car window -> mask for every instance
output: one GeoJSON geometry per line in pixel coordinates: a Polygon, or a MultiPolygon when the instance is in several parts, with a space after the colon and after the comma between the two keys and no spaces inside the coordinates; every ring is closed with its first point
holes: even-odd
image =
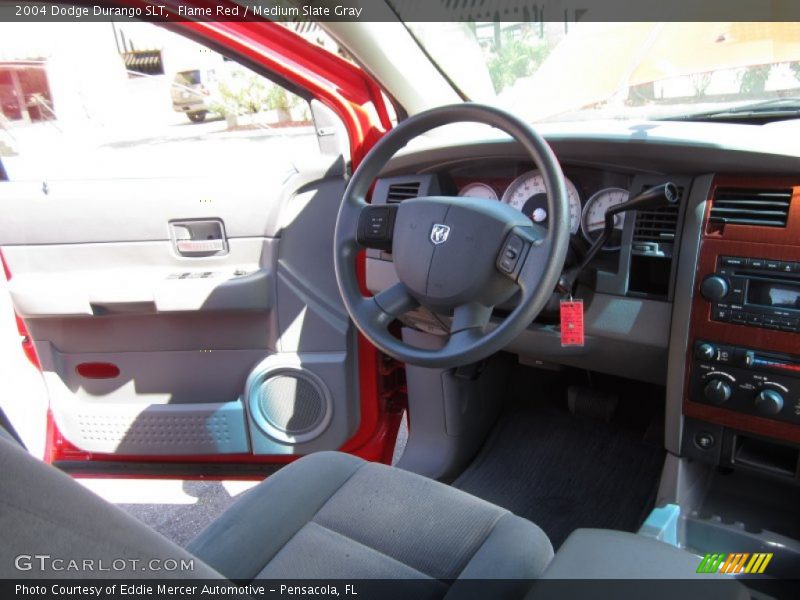
{"type": "Polygon", "coordinates": [[[410,31],[448,77],[472,100],[493,104],[514,111],[532,121],[602,119],[678,118],[797,96],[800,85],[800,22],[610,22],[588,21],[513,22],[407,23],[410,31]]]}
{"type": "Polygon", "coordinates": [[[291,169],[294,159],[320,152],[308,102],[272,81],[180,35],[149,23],[69,23],[0,24],[4,60],[0,65],[0,152],[9,180],[38,180],[180,176],[184,177],[291,169]]]}

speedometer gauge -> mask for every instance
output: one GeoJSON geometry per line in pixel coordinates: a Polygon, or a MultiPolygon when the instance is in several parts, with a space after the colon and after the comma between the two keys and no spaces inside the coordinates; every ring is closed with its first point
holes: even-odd
{"type": "Polygon", "coordinates": [[[498,200],[497,194],[493,188],[487,184],[479,182],[474,182],[465,186],[459,191],[458,195],[462,197],[484,198],[494,200],[498,200]]]}
{"type": "MultiPolygon", "coordinates": [[[[599,191],[590,197],[584,208],[581,223],[581,228],[585,238],[592,244],[600,236],[605,226],[605,213],[611,207],[626,202],[629,195],[627,190],[619,188],[608,188],[599,191]]],[[[614,216],[614,230],[610,238],[603,247],[603,250],[618,250],[620,246],[625,213],[620,213],[614,216]]]]}
{"type": "MultiPolygon", "coordinates": [[[[503,202],[515,208],[532,219],[535,223],[546,226],[549,220],[546,191],[543,178],[538,170],[532,170],[516,178],[509,186],[501,198],[503,202]]],[[[575,186],[569,179],[565,178],[566,187],[569,204],[570,233],[576,234],[580,227],[581,207],[579,195],[575,186]]]]}

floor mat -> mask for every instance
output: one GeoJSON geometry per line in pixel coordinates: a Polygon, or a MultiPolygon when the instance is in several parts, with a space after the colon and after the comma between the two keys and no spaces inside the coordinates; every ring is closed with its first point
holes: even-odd
{"type": "MultiPolygon", "coordinates": [[[[664,458],[663,443],[650,441],[658,409],[638,392],[629,399],[623,395],[614,418],[608,423],[574,417],[566,408],[564,379],[529,374],[516,377],[511,398],[488,441],[475,460],[454,483],[456,487],[492,502],[534,522],[546,532],[557,549],[575,528],[590,527],[635,531],[651,507],[664,458]]],[[[654,386],[645,386],[649,393],[659,393],[654,386]]]]}

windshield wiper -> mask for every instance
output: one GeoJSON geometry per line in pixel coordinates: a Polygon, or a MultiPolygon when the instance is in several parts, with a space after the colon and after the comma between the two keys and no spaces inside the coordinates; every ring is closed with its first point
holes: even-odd
{"type": "Polygon", "coordinates": [[[664,117],[660,120],[680,120],[695,121],[736,120],[755,118],[762,120],[776,120],[800,117],[800,96],[787,96],[760,101],[724,109],[677,116],[664,117]]]}

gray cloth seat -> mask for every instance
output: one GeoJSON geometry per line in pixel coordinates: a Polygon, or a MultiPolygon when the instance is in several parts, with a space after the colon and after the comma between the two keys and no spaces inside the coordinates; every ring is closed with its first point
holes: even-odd
{"type": "Polygon", "coordinates": [[[236,579],[273,578],[409,578],[430,580],[431,590],[445,591],[449,580],[486,578],[531,579],[538,577],[554,555],[551,544],[541,528],[494,505],[443,484],[417,475],[336,452],[322,452],[305,457],[278,472],[237,502],[188,546],[188,550],[225,576],[236,579]]]}
{"type": "Polygon", "coordinates": [[[38,461],[13,442],[0,438],[0,526],[8,543],[0,544],[0,578],[40,577],[158,577],[251,579],[266,578],[418,578],[431,596],[456,595],[457,579],[488,578],[519,580],[519,596],[530,586],[528,580],[539,576],[554,555],[549,540],[539,527],[487,502],[418,475],[335,452],[316,453],[290,464],[247,493],[184,549],[177,546],[116,507],[108,504],[61,472],[38,461]],[[122,558],[144,562],[152,558],[195,559],[192,572],[148,572],[133,568],[113,572],[49,571],[34,563],[32,569],[20,572],[13,567],[16,555],[41,553],[63,558],[122,558]]]}

